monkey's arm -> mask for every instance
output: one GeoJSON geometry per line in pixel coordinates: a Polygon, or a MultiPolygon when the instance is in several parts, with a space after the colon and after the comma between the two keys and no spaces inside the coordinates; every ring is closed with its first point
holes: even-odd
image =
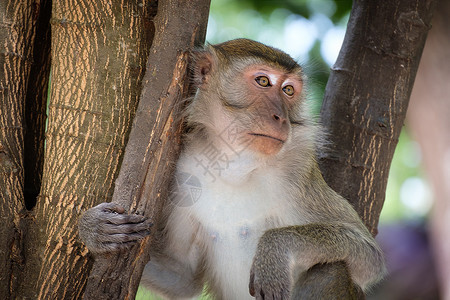
{"type": "Polygon", "coordinates": [[[144,270],[141,281],[143,285],[171,299],[191,298],[200,294],[203,289],[203,265],[202,260],[203,254],[201,246],[198,241],[199,237],[199,225],[194,219],[190,218],[188,213],[181,212],[176,208],[170,215],[163,230],[156,246],[152,249],[151,258],[144,270]]]}
{"type": "Polygon", "coordinates": [[[364,293],[358,285],[354,283],[350,275],[347,265],[343,261],[324,264],[318,264],[314,266],[297,279],[292,290],[291,299],[314,300],[318,299],[325,300],[333,300],[337,299],[342,300],[358,300],[365,299],[364,293]]]}
{"type": "Polygon", "coordinates": [[[146,265],[142,276],[141,283],[148,288],[158,293],[171,299],[191,298],[201,293],[203,288],[203,280],[202,271],[197,263],[192,264],[188,257],[183,261],[170,255],[174,253],[166,253],[169,254],[159,253],[154,256],[152,256],[150,261],[146,265]]]}
{"type": "Polygon", "coordinates": [[[377,245],[365,228],[358,224],[317,223],[298,226],[294,226],[272,229],[264,233],[259,242],[252,268],[250,278],[250,292],[258,299],[263,299],[261,295],[267,297],[271,295],[275,298],[287,299],[290,294],[294,282],[305,272],[316,264],[342,261],[346,262],[352,278],[361,288],[365,289],[382,277],[385,271],[383,256],[377,245]]]}

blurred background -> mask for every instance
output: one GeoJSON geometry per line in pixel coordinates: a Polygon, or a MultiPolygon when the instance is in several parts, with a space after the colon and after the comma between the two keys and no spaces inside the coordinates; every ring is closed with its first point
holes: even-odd
{"type": "MultiPolygon", "coordinates": [[[[390,274],[382,284],[374,289],[368,299],[450,299],[450,244],[447,240],[450,236],[450,133],[450,40],[450,24],[446,16],[450,16],[450,0],[441,0],[433,22],[433,28],[429,34],[411,99],[406,122],[399,140],[390,171],[385,202],[380,219],[378,240],[385,253],[390,274]]],[[[213,44],[241,37],[253,39],[285,51],[304,66],[309,79],[308,97],[317,118],[319,113],[330,68],[337,58],[344,36],[352,4],[351,0],[284,0],[280,1],[260,0],[212,0],[206,41],[213,44]]],[[[149,293],[140,288],[138,299],[148,299],[149,293]]]]}

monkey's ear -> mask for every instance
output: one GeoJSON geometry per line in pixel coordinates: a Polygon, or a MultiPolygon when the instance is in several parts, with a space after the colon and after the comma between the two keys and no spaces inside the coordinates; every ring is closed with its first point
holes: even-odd
{"type": "Polygon", "coordinates": [[[206,50],[199,51],[195,51],[192,53],[193,63],[193,79],[196,87],[200,87],[208,83],[210,79],[214,61],[212,53],[206,50]]]}

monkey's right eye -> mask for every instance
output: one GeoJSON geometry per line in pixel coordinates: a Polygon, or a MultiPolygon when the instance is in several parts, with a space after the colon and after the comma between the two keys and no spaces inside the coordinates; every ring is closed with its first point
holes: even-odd
{"type": "Polygon", "coordinates": [[[270,82],[268,78],[269,77],[263,76],[259,76],[255,78],[255,80],[260,86],[265,87],[271,86],[270,82]]]}

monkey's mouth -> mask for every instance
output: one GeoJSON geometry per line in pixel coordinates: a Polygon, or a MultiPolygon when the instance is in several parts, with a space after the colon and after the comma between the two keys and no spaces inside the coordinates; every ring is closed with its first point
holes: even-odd
{"type": "Polygon", "coordinates": [[[256,133],[249,133],[249,135],[260,137],[263,137],[275,140],[276,141],[283,143],[286,141],[279,138],[272,136],[264,134],[256,133]]]}

